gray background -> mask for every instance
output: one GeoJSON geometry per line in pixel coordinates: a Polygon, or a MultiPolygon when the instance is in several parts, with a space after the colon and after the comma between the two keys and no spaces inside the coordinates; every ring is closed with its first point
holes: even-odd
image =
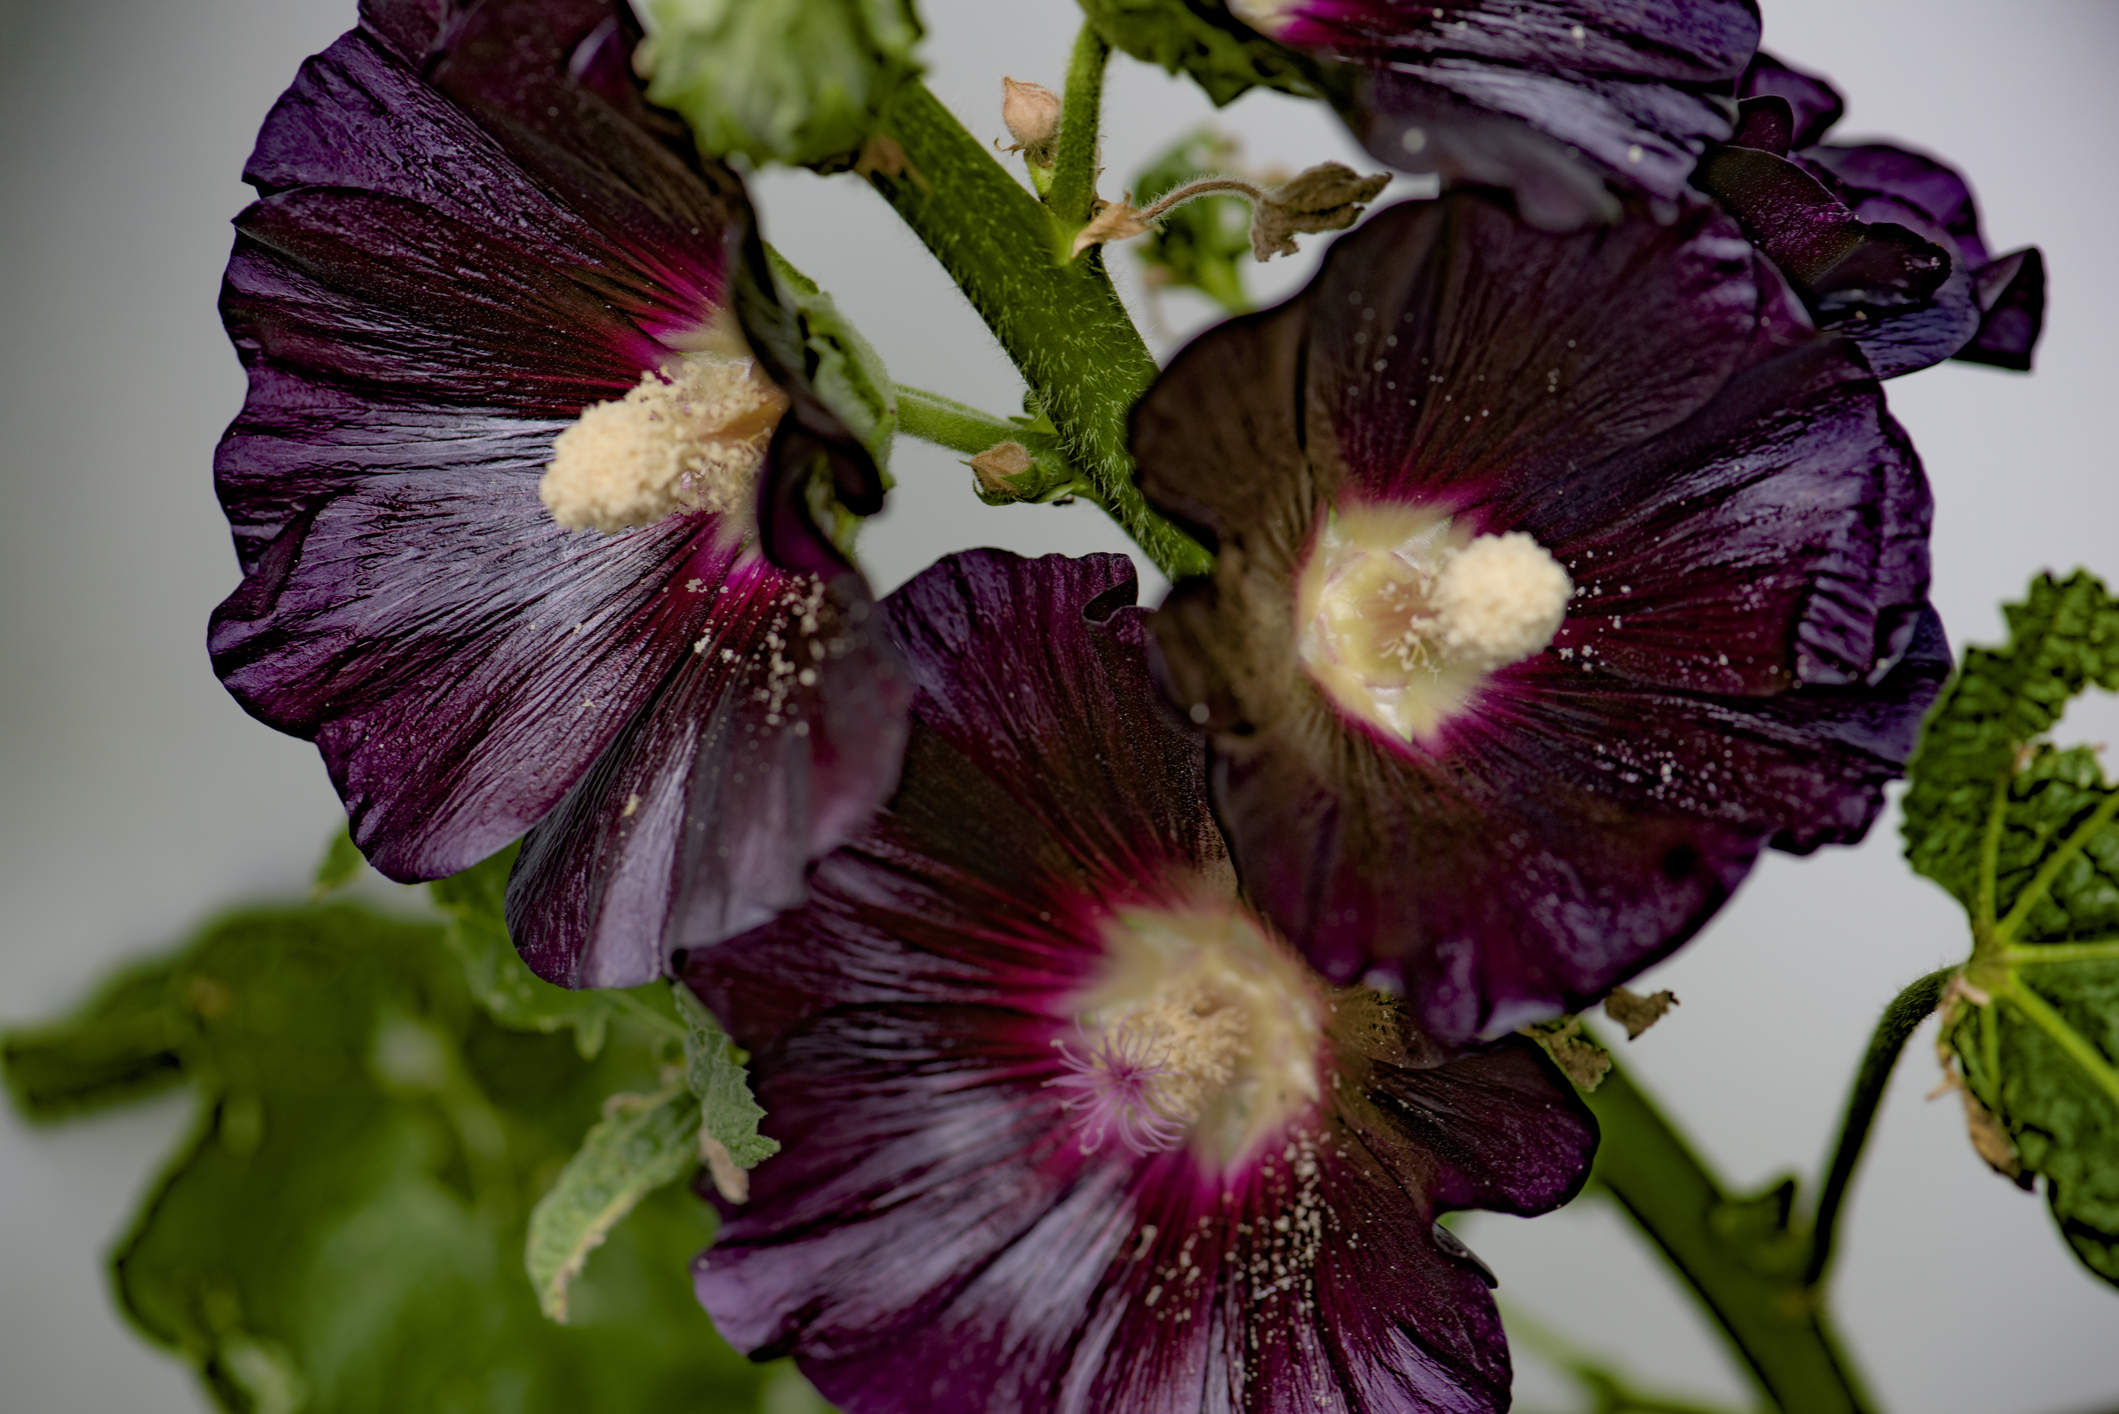
{"type": "MultiPolygon", "coordinates": [[[[210,450],[243,392],[212,307],[254,128],[299,61],[350,23],[352,0],[8,0],[0,6],[0,312],[0,799],[0,1022],[66,1006],[112,961],[165,942],[225,901],[298,891],[337,811],[312,749],[253,724],[220,693],[200,648],[207,611],[236,581],[209,483],[210,450]]],[[[2035,378],[1949,364],[1890,387],[1937,486],[1936,597],[1957,642],[1994,638],[1998,603],[2041,566],[2118,572],[2110,419],[2119,396],[2119,281],[2112,273],[2119,7],[2093,0],[1766,0],[1769,46],[1832,75],[1853,97],[1845,134],[1898,136],[1948,155],[1978,184],[1994,248],[2041,242],[2053,269],[2053,310],[2035,378]]],[[[1990,1175],[1968,1151],[1954,1104],[1922,1102],[1936,1075],[1925,1031],[1894,1085],[1846,1231],[1837,1301],[1855,1351],[1891,1408],[1928,1414],[2052,1414],[2119,1404],[2119,1296],[2078,1270],[2037,1202],[1990,1175]]],[[[1879,1007],[1903,982],[1964,952],[1962,919],[1941,893],[1903,870],[1888,819],[1862,848],[1766,862],[1725,915],[1647,983],[1675,987],[1684,1005],[1628,1056],[1735,1182],[1816,1164],[1846,1080],[1879,1007]]],[[[8,1411],[184,1410],[202,1406],[183,1367],[132,1339],[109,1307],[99,1263],[187,1113],[178,1099],[41,1134],[0,1120],[0,1407],[8,1411]]],[[[853,179],[774,173],[756,183],[770,238],[835,294],[904,380],[1007,411],[1021,386],[977,320],[877,199],[853,179]]],[[[1536,1224],[1484,1217],[1466,1226],[1512,1303],[1670,1386],[1740,1401],[1742,1387],[1711,1334],[1606,1206],[1587,1201],[1536,1224]]],[[[1124,547],[1092,511],[978,506],[952,458],[913,444],[900,453],[893,506],[864,542],[878,588],[888,589],[941,552],[984,542],[1033,551],[1124,547]]],[[[1000,74],[1058,84],[1075,17],[1064,0],[927,0],[934,87],[983,136],[997,135],[1000,74]]],[[[1121,59],[1109,85],[1106,195],[1169,137],[1210,113],[1191,87],[1121,59]]],[[[1260,93],[1219,115],[1258,159],[1293,166],[1352,153],[1324,114],[1260,93]]],[[[1172,299],[1154,311],[1162,350],[1210,320],[1204,306],[1172,299]]],[[[1526,1361],[1524,1405],[1560,1404],[1550,1380],[1526,1361]]],[[[2091,740],[2119,725],[2106,702],[2070,719],[2091,740]]],[[[1307,261],[1276,262],[1258,288],[1288,289],[1307,261]]]]}

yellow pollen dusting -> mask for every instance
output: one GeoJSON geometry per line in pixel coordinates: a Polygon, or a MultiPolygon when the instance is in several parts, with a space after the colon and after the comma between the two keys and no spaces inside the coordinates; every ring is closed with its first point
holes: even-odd
{"type": "Polygon", "coordinates": [[[786,396],[759,372],[753,360],[695,356],[677,360],[668,370],[643,373],[641,382],[620,400],[593,405],[554,441],[553,458],[539,487],[540,497],[556,523],[567,529],[610,532],[648,525],[680,512],[748,513],[752,491],[771,434],[787,404],[786,396]]]}
{"type": "Polygon", "coordinates": [[[1071,1010],[1084,1035],[1098,1043],[1096,1055],[1156,1072],[1146,1098],[1161,1124],[1181,1132],[1200,1157],[1229,1164],[1275,1136],[1320,1098],[1319,1060],[1325,1011],[1319,980],[1238,903],[1218,901],[1122,910],[1104,927],[1107,963],[1096,983],[1072,1001],[1071,1010]]]}
{"type": "Polygon", "coordinates": [[[1337,707],[1406,741],[1431,738],[1447,718],[1464,706],[1488,674],[1543,651],[1558,631],[1574,589],[1568,575],[1549,552],[1524,531],[1470,537],[1454,528],[1448,516],[1406,507],[1345,507],[1326,516],[1296,585],[1297,652],[1307,671],[1337,707]]]}

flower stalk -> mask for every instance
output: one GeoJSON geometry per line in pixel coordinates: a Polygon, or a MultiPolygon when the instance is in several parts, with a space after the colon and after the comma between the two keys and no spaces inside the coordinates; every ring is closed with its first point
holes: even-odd
{"type": "MultiPolygon", "coordinates": [[[[1052,221],[1041,204],[1002,168],[923,84],[904,85],[886,115],[885,126],[909,163],[901,177],[877,169],[868,178],[949,272],[1021,372],[1085,483],[1083,492],[1103,507],[1161,571],[1173,580],[1205,573],[1212,563],[1206,550],[1141,499],[1127,442],[1129,413],[1158,370],[1096,256],[1064,263],[1054,260],[1052,221]]],[[[1063,179],[1076,149],[1063,122],[1058,165],[1063,179]]],[[[1073,94],[1080,85],[1070,82],[1069,112],[1076,112],[1073,94]]]]}
{"type": "Polygon", "coordinates": [[[1738,1356],[1776,1408],[1794,1414],[1861,1414],[1876,1409],[1842,1346],[1814,1289],[1801,1273],[1772,1260],[1766,1244],[1742,1242],[1728,1219],[1739,1208],[1720,1181],[1621,1066],[1615,1064],[1597,1090],[1586,1097],[1603,1133],[1592,1178],[1618,1201],[1714,1315],[1738,1356]]]}
{"type": "Polygon", "coordinates": [[[1054,170],[1045,199],[1057,219],[1066,226],[1078,226],[1089,221],[1096,198],[1102,84],[1111,49],[1092,23],[1083,24],[1070,59],[1062,106],[1054,170]]]}

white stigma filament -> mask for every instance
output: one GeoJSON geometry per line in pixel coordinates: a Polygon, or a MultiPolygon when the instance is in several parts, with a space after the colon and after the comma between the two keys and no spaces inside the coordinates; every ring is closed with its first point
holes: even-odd
{"type": "Polygon", "coordinates": [[[1574,590],[1569,575],[1545,548],[1523,531],[1467,538],[1453,531],[1449,518],[1406,508],[1364,507],[1333,513],[1319,532],[1297,586],[1297,649],[1304,666],[1337,707],[1406,741],[1429,737],[1464,704],[1486,675],[1544,651],[1559,630],[1574,590]]]}
{"type": "Polygon", "coordinates": [[[1220,906],[1127,911],[1106,927],[1110,966],[1076,1013],[1076,1037],[1056,1040],[1066,1070],[1052,1081],[1077,1122],[1082,1150],[1092,1153],[1112,1136],[1136,1154],[1154,1154],[1194,1140],[1206,1155],[1230,1159],[1279,1128],[1295,1109],[1318,1100],[1317,1055],[1321,1033],[1316,988],[1307,970],[1237,907],[1220,906]]]}
{"type": "Polygon", "coordinates": [[[620,400],[595,404],[555,440],[552,459],[538,492],[555,522],[566,529],[611,532],[654,523],[676,513],[747,514],[764,452],[787,403],[785,395],[759,372],[753,360],[690,355],[663,372],[650,371],[620,400]]]}

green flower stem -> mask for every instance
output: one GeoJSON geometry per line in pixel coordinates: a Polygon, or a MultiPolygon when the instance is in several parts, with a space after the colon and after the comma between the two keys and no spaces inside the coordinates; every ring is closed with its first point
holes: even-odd
{"type": "Polygon", "coordinates": [[[1071,230],[1088,222],[1096,196],[1101,94],[1110,47],[1092,24],[1084,23],[1071,56],[1062,103],[1061,124],[1051,184],[1045,198],[1056,218],[1071,230]]]}
{"type": "Polygon", "coordinates": [[[898,409],[898,430],[906,434],[967,455],[976,455],[1004,442],[1015,441],[1029,447],[1026,430],[1019,425],[933,393],[900,384],[893,385],[898,409]]]}
{"type": "Polygon", "coordinates": [[[1812,1231],[1810,1256],[1803,1277],[1804,1284],[1815,1287],[1822,1282],[1830,1262],[1838,1217],[1874,1118],[1903,1047],[1915,1030],[1936,1008],[1954,969],[1941,969],[1919,979],[1902,991],[1887,1007],[1877,1025],[1850,1090],[1833,1157],[1818,1200],[1812,1231]]]}
{"type": "Polygon", "coordinates": [[[1714,1217],[1730,1202],[1720,1182],[1616,1063],[1588,1100],[1603,1132],[1593,1177],[1616,1198],[1714,1314],[1735,1349],[1769,1399],[1787,1414],[1856,1414],[1873,1409],[1813,1293],[1793,1272],[1774,1274],[1769,1263],[1757,1261],[1718,1232],[1714,1217]]]}
{"type": "Polygon", "coordinates": [[[1018,501],[1050,501],[1064,496],[1095,495],[1093,490],[1069,463],[1057,439],[1049,433],[996,417],[925,390],[895,385],[900,432],[974,457],[1009,441],[1023,447],[1033,463],[1029,471],[1008,476],[1004,490],[977,474],[973,482],[981,499],[990,504],[1007,504],[1018,501]]]}
{"type": "Polygon", "coordinates": [[[1159,569],[1173,580],[1205,573],[1213,562],[1201,546],[1147,506],[1133,482],[1133,465],[1127,447],[1127,416],[1158,370],[1094,254],[1068,262],[1055,257],[1053,223],[1041,204],[1009,176],[923,85],[914,81],[899,88],[884,123],[908,159],[899,175],[878,169],[869,178],[953,277],[1030,385],[1035,402],[1057,429],[1062,448],[1086,483],[1082,491],[1104,508],[1159,569]]]}

